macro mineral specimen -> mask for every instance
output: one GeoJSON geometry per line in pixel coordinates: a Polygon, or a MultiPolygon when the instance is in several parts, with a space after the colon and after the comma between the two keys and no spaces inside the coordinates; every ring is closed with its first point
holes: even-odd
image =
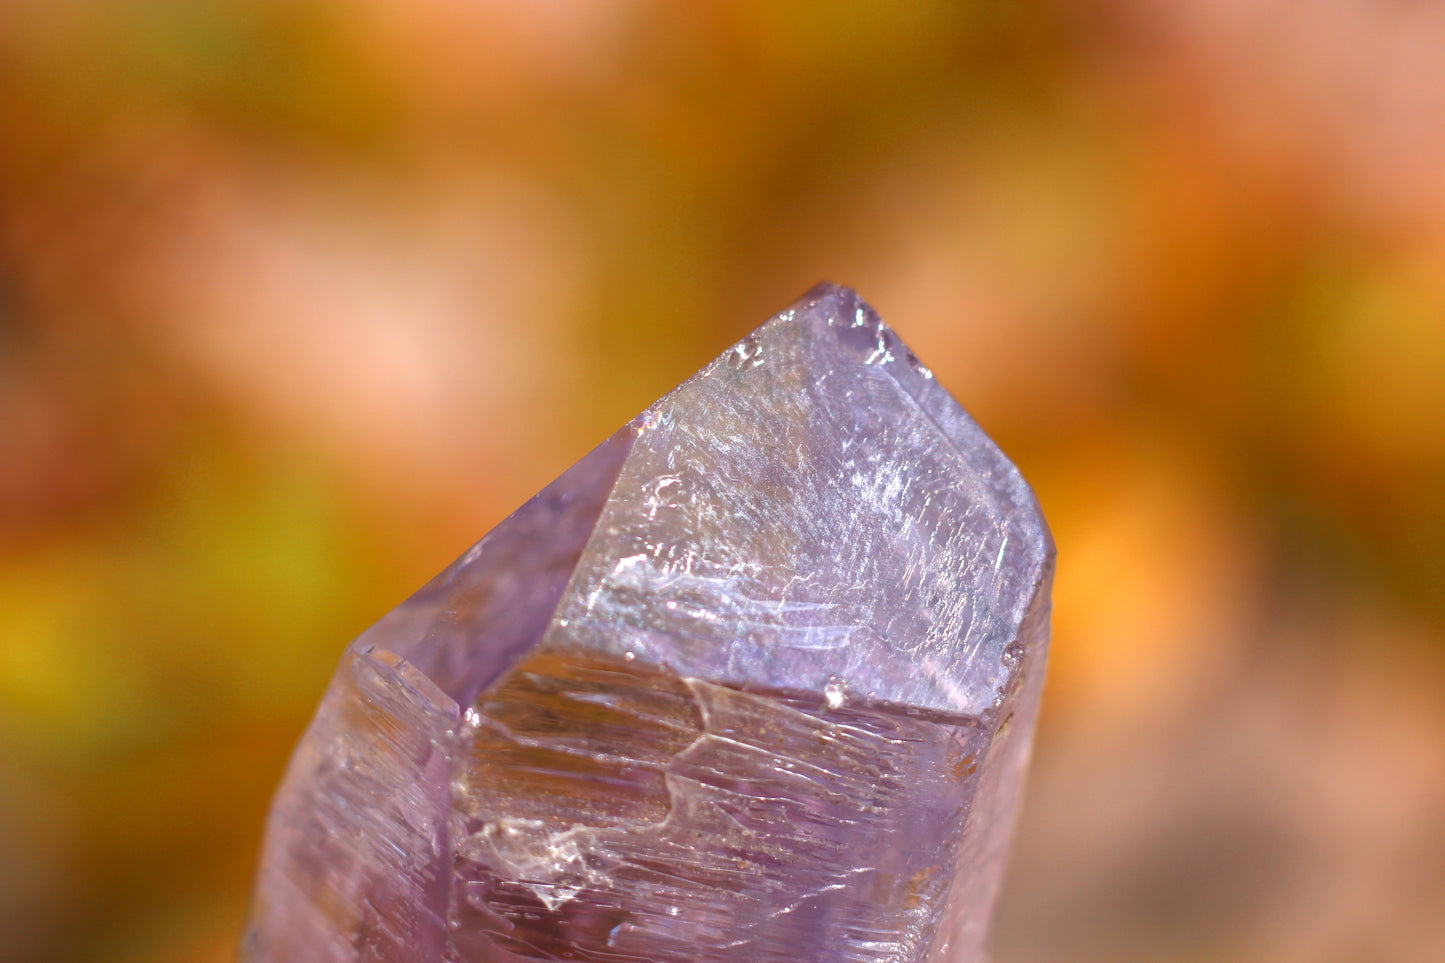
{"type": "Polygon", "coordinates": [[[824,284],[763,325],[602,444],[351,645],[274,801],[243,958],[248,963],[500,963],[517,961],[833,963],[970,963],[980,960],[1033,730],[1047,647],[1053,544],[1030,488],[989,439],[868,305],[849,289],[824,284]]]}

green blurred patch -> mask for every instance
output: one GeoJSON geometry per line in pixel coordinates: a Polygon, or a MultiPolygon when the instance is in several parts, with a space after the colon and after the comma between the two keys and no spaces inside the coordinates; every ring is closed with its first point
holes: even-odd
{"type": "MultiPolygon", "coordinates": [[[[400,577],[365,537],[376,528],[353,509],[329,472],[303,459],[256,461],[224,437],[204,437],[177,458],[174,470],[135,512],[87,534],[53,542],[27,557],[9,557],[0,571],[0,760],[66,804],[68,847],[91,862],[72,897],[94,924],[66,939],[97,940],[124,925],[132,908],[184,897],[197,886],[234,885],[248,876],[261,817],[280,769],[347,641],[400,596],[400,577]]],[[[100,950],[84,942],[70,949],[81,954],[100,950]]]]}
{"type": "Polygon", "coordinates": [[[226,125],[359,146],[373,143],[394,125],[399,114],[395,96],[331,9],[316,3],[258,3],[224,0],[172,3],[159,0],[112,0],[95,4],[85,17],[66,17],[62,11],[29,15],[25,36],[12,39],[10,52],[30,90],[60,109],[58,119],[88,124],[115,115],[131,118],[189,110],[226,125]]]}
{"type": "Polygon", "coordinates": [[[195,727],[287,705],[305,705],[315,696],[345,642],[367,578],[360,545],[340,501],[321,473],[303,465],[250,466],[236,454],[210,450],[188,457],[143,514],[91,539],[48,546],[39,558],[11,559],[0,586],[0,710],[7,714],[6,736],[53,765],[88,765],[133,752],[153,751],[195,735],[195,727]]]}
{"type": "Polygon", "coordinates": [[[1262,316],[1254,335],[1259,392],[1251,407],[1256,420],[1248,427],[1257,477],[1297,564],[1321,569],[1342,582],[1364,582],[1445,625],[1445,595],[1437,574],[1445,568],[1445,373],[1445,291],[1434,261],[1382,255],[1378,250],[1328,237],[1302,253],[1293,273],[1259,306],[1262,316]]]}

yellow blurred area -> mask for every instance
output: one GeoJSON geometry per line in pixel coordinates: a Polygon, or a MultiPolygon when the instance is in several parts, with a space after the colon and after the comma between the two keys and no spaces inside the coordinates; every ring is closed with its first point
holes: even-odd
{"type": "Polygon", "coordinates": [[[1445,119],[1445,8],[1435,4],[1272,0],[668,3],[661,0],[197,0],[0,0],[0,957],[15,963],[229,961],[237,940],[268,797],[345,644],[624,420],[821,278],[854,285],[873,303],[1034,481],[1059,543],[1054,651],[1034,774],[996,937],[998,962],[1445,960],[1445,119]]]}

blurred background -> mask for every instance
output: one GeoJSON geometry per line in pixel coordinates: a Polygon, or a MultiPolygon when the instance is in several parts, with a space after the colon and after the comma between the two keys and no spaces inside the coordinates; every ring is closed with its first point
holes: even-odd
{"type": "Polygon", "coordinates": [[[1020,465],[1037,488],[1059,543],[1054,652],[1031,790],[998,923],[997,963],[1445,960],[1445,6],[1416,0],[1126,0],[727,2],[521,0],[0,0],[0,956],[14,963],[230,961],[239,932],[269,795],[345,644],[610,431],[820,278],[857,286],[1020,465]]]}

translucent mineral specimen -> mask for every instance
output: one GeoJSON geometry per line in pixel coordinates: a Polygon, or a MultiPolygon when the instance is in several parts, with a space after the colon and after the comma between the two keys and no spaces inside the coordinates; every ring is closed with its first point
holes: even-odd
{"type": "Polygon", "coordinates": [[[980,959],[1033,728],[1046,654],[1053,545],[1033,495],[1016,469],[854,291],[824,284],[755,331],[593,451],[352,645],[291,764],[272,811],[243,960],[254,963],[484,963],[536,960],[968,963],[980,959]]]}

